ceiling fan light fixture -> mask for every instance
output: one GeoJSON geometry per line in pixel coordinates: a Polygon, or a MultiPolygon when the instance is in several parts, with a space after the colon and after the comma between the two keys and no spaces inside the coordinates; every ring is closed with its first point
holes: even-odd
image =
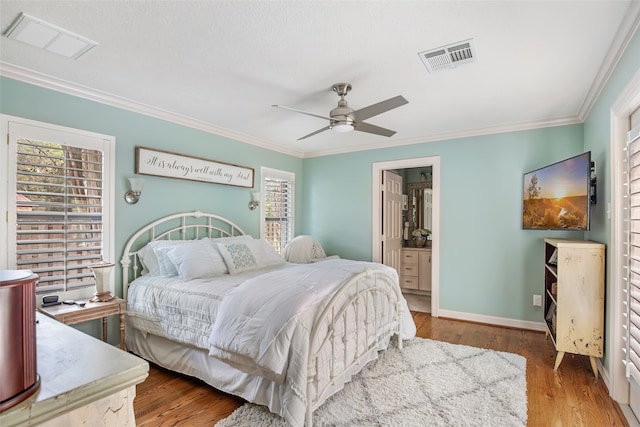
{"type": "Polygon", "coordinates": [[[332,88],[340,97],[337,107],[331,110],[328,117],[315,114],[293,108],[277,105],[272,106],[282,108],[322,119],[329,120],[329,125],[297,139],[302,140],[328,130],[333,130],[340,133],[345,133],[356,131],[377,135],[389,137],[393,136],[396,132],[392,130],[369,124],[365,120],[401,106],[409,103],[404,97],[398,96],[367,106],[356,111],[350,107],[344,97],[351,89],[351,85],[347,83],[335,83],[332,88]]]}
{"type": "Polygon", "coordinates": [[[355,128],[353,122],[336,122],[336,123],[332,125],[331,129],[337,132],[341,133],[345,133],[353,131],[355,128]]]}

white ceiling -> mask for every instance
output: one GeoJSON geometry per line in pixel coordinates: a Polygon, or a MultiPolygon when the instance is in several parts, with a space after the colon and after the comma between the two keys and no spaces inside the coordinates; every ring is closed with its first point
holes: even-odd
{"type": "Polygon", "coordinates": [[[639,17],[638,1],[340,1],[5,1],[0,1],[0,30],[3,34],[21,11],[98,42],[97,46],[75,61],[0,36],[0,74],[153,115],[236,139],[304,157],[504,131],[582,122],[639,17]],[[351,82],[353,89],[346,99],[354,110],[402,94],[410,103],[366,121],[398,132],[390,138],[359,132],[343,134],[327,131],[300,142],[297,138],[328,125],[328,121],[272,107],[274,103],[327,116],[339,99],[330,89],[335,82],[351,82]],[[470,38],[474,40],[476,61],[454,68],[429,74],[417,53],[470,38]]]}

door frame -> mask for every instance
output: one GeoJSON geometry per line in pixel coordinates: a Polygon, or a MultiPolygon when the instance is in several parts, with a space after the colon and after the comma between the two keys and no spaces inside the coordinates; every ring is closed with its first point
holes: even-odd
{"type": "Polygon", "coordinates": [[[625,184],[622,173],[616,173],[624,170],[624,159],[623,148],[626,147],[627,134],[630,129],[629,117],[640,105],[640,72],[639,70],[623,90],[611,108],[610,119],[611,123],[610,136],[611,203],[607,213],[611,216],[610,239],[611,264],[609,268],[611,272],[611,298],[608,298],[607,310],[610,314],[608,331],[611,337],[611,348],[607,357],[608,364],[607,369],[609,376],[609,394],[617,402],[625,405],[629,403],[629,386],[624,367],[621,362],[626,358],[622,349],[624,345],[622,304],[624,296],[625,274],[623,267],[624,259],[624,212],[625,196],[624,192],[625,184]]]}
{"type": "Polygon", "coordinates": [[[380,232],[382,225],[382,201],[380,196],[382,191],[382,171],[432,166],[433,209],[432,240],[432,273],[431,296],[431,316],[438,317],[439,308],[440,274],[440,240],[441,236],[440,229],[440,156],[435,156],[423,157],[380,162],[373,162],[372,167],[372,262],[381,262],[381,243],[380,232]]]}

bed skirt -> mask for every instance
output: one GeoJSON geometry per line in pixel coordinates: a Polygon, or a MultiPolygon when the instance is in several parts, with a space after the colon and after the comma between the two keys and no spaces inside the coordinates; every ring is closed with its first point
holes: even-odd
{"type": "MultiPolygon", "coordinates": [[[[242,398],[250,402],[266,406],[274,413],[286,418],[285,412],[291,413],[295,410],[304,412],[307,404],[301,399],[285,384],[279,384],[264,378],[244,373],[232,367],[221,361],[209,356],[207,350],[175,342],[155,335],[145,334],[136,329],[128,327],[126,331],[126,344],[128,350],[144,359],[169,370],[200,379],[216,389],[242,398]]],[[[378,358],[378,351],[384,350],[388,345],[389,339],[376,351],[372,351],[361,359],[362,363],[353,369],[352,375],[357,374],[365,364],[378,358]]],[[[331,390],[330,395],[342,389],[345,384],[335,384],[335,390],[331,390]]],[[[300,426],[305,422],[301,420],[300,426]]]]}

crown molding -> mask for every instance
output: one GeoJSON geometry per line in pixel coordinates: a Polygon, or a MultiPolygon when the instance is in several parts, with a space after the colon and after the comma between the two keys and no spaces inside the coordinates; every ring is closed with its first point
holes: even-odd
{"type": "Polygon", "coordinates": [[[437,134],[370,144],[364,146],[315,151],[306,153],[294,150],[287,149],[232,130],[220,127],[182,115],[103,92],[0,61],[0,76],[8,78],[96,102],[134,112],[237,141],[302,159],[397,147],[402,146],[504,133],[584,123],[580,116],[489,127],[437,134]]]}
{"type": "Polygon", "coordinates": [[[0,61],[0,76],[85,99],[152,117],[208,133],[256,146],[269,150],[301,158],[303,153],[265,142],[251,136],[172,112],[154,107],[128,99],[80,85],[8,63],[0,61]]]}
{"type": "Polygon", "coordinates": [[[456,139],[468,138],[488,135],[539,129],[545,128],[579,124],[584,123],[577,116],[547,120],[520,123],[483,128],[477,128],[455,132],[451,132],[419,137],[365,145],[367,147],[352,147],[348,149],[341,149],[318,151],[304,154],[302,158],[308,158],[342,154],[380,149],[393,148],[410,145],[442,141],[456,139]]]}

